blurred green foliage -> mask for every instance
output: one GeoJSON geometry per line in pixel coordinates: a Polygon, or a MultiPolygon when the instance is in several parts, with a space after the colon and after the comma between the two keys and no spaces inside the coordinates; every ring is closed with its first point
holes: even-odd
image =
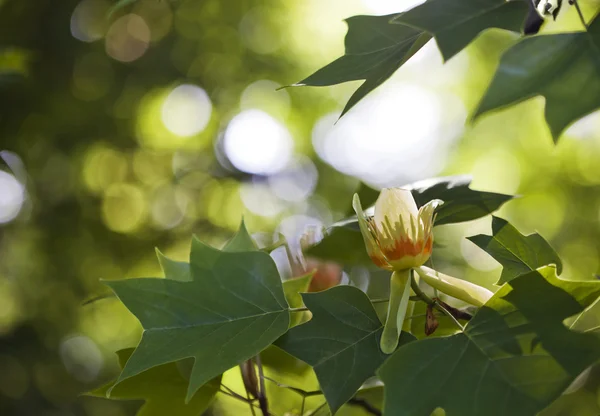
{"type": "MultiPolygon", "coordinates": [[[[375,173],[384,178],[388,165],[371,164],[362,172],[349,172],[334,156],[354,160],[370,156],[354,143],[361,138],[376,140],[371,123],[389,120],[383,130],[394,143],[410,143],[411,148],[438,155],[432,159],[415,152],[413,166],[398,162],[385,185],[402,184],[436,174],[473,174],[473,188],[523,196],[506,204],[499,213],[526,234],[537,231],[553,245],[564,262],[563,277],[585,279],[600,271],[600,169],[600,118],[593,114],[569,128],[555,146],[543,116],[543,99],[535,98],[462,127],[479,102],[502,53],[516,38],[499,30],[486,31],[476,42],[444,65],[434,45],[393,76],[388,85],[405,85],[437,101],[437,121],[425,118],[414,122],[401,111],[414,107],[422,113],[431,114],[416,104],[364,110],[366,130],[343,130],[347,145],[318,150],[322,117],[341,110],[357,85],[275,91],[279,86],[292,84],[343,53],[344,18],[360,13],[390,13],[402,10],[382,10],[377,0],[280,2],[272,0],[138,0],[108,15],[114,3],[107,0],[0,0],[0,147],[3,163],[0,180],[0,415],[133,415],[140,404],[77,396],[109,380],[120,370],[114,352],[134,345],[140,337],[140,326],[121,304],[108,298],[82,306],[82,302],[107,291],[98,280],[162,275],[152,249],[156,245],[169,257],[185,260],[193,233],[218,246],[231,236],[243,214],[249,230],[272,244],[272,230],[297,236],[298,221],[315,218],[326,226],[347,215],[352,194],[375,173]],[[254,109],[266,114],[270,130],[284,126],[293,142],[293,155],[316,182],[309,191],[289,195],[279,191],[289,183],[238,169],[223,140],[231,119],[254,109]],[[440,127],[432,133],[414,129],[432,124],[440,127]],[[183,104],[166,104],[183,95],[183,104]],[[427,133],[428,142],[415,140],[427,133]]],[[[462,237],[490,231],[489,218],[464,224],[442,226],[436,234],[441,261],[432,258],[438,268],[491,286],[500,274],[499,264],[462,237]]],[[[597,391],[600,385],[597,368],[592,370],[574,392],[564,396],[546,414],[600,414],[597,391]]],[[[278,357],[296,370],[271,376],[282,383],[301,385],[308,391],[316,389],[315,373],[288,357],[278,357]]],[[[571,7],[543,28],[545,32],[578,29],[578,17],[571,7]]],[[[346,281],[373,293],[379,290],[360,267],[346,270],[346,281]]],[[[218,397],[212,414],[242,414],[249,408],[226,397],[218,397]]],[[[276,385],[268,385],[277,402],[301,406],[301,397],[276,385]]],[[[224,383],[243,394],[238,368],[224,374],[224,383]]],[[[265,136],[260,124],[248,131],[248,140],[265,136]]],[[[356,406],[346,405],[341,412],[358,415],[356,406]]],[[[584,13],[592,15],[596,6],[584,3],[584,13]]],[[[397,146],[382,151],[399,155],[397,146]]],[[[323,398],[311,397],[317,406],[323,398]]]]}

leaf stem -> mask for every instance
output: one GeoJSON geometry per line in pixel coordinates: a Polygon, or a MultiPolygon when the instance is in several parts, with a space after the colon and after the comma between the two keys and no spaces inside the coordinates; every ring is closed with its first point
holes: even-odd
{"type": "Polygon", "coordinates": [[[585,20],[581,9],[578,3],[578,0],[572,0],[575,7],[579,16],[580,20],[586,31],[588,30],[588,26],[585,20]]]}
{"type": "Polygon", "coordinates": [[[464,326],[445,308],[441,305],[438,301],[431,298],[423,292],[418,283],[414,277],[414,275],[411,275],[411,287],[418,297],[427,304],[431,305],[449,317],[450,317],[460,330],[464,332],[464,326]]]}

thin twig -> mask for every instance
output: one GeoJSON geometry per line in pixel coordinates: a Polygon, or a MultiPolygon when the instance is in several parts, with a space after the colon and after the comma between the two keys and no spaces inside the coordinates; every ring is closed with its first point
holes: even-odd
{"type": "Polygon", "coordinates": [[[259,378],[259,385],[260,387],[258,399],[261,410],[264,416],[268,416],[269,414],[268,407],[268,403],[265,386],[264,379],[264,375],[262,363],[260,356],[260,354],[255,356],[255,361],[258,368],[259,378]]]}
{"type": "Polygon", "coordinates": [[[97,301],[112,298],[116,298],[116,295],[113,293],[105,293],[107,294],[99,295],[90,299],[86,300],[82,302],[82,306],[85,306],[93,303],[97,301]]]}
{"type": "Polygon", "coordinates": [[[585,20],[581,9],[579,5],[577,0],[573,0],[573,4],[574,4],[578,14],[581,22],[585,29],[588,30],[588,26],[585,20]]]}

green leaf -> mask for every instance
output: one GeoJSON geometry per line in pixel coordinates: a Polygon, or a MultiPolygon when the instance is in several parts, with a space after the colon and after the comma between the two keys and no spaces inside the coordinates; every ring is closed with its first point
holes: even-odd
{"type": "MultiPolygon", "coordinates": [[[[169,363],[151,369],[121,383],[114,388],[112,382],[87,394],[99,397],[106,397],[109,390],[111,390],[110,398],[120,400],[144,400],[145,404],[137,411],[137,416],[163,416],[169,414],[181,416],[194,416],[201,415],[211,403],[220,386],[220,376],[201,387],[186,405],[185,403],[188,381],[182,376],[175,363],[169,363]]],[[[121,368],[123,368],[133,352],[133,349],[125,349],[117,352],[121,368]]]]}
{"type": "Polygon", "coordinates": [[[428,0],[428,1],[400,15],[394,19],[394,23],[402,23],[431,33],[435,38],[444,59],[448,60],[463,49],[483,31],[489,28],[499,28],[517,32],[521,31],[529,9],[527,2],[522,0],[481,0],[477,1],[469,0],[428,0]]]}
{"type": "Polygon", "coordinates": [[[498,209],[505,203],[515,196],[496,193],[473,190],[469,188],[472,178],[468,175],[453,176],[427,179],[404,187],[411,190],[418,207],[422,206],[434,199],[439,199],[445,202],[436,211],[435,225],[439,225],[469,221],[483,217],[490,214],[498,209]]]}
{"type": "Polygon", "coordinates": [[[144,329],[140,343],[117,380],[117,384],[155,366],[191,357],[195,359],[187,394],[189,400],[198,388],[219,374],[258,353],[287,331],[289,323],[289,313],[277,268],[269,255],[262,252],[242,252],[234,253],[217,250],[194,238],[190,258],[192,281],[182,282],[165,279],[134,279],[106,282],[130,311],[139,319],[144,329]]]}
{"type": "Polygon", "coordinates": [[[184,282],[191,280],[191,274],[190,270],[189,263],[172,260],[168,258],[156,247],[156,253],[161,267],[166,278],[172,280],[184,282]]]}
{"type": "MultiPolygon", "coordinates": [[[[313,367],[323,392],[333,414],[356,393],[365,380],[374,375],[375,371],[387,357],[378,347],[383,328],[368,297],[359,289],[349,286],[338,286],[322,292],[302,294],[304,302],[313,314],[313,318],[307,323],[293,328],[281,338],[275,344],[290,354],[305,362],[313,367]]],[[[411,334],[403,333],[400,338],[401,345],[414,340],[411,334]]]]}
{"type": "Polygon", "coordinates": [[[380,16],[368,16],[360,15],[347,18],[348,32],[345,39],[345,55],[329,64],[295,85],[300,86],[327,86],[357,80],[366,80],[351,97],[342,112],[342,116],[370,92],[380,85],[432,38],[421,30],[398,24],[390,24],[390,19],[396,15],[380,16]]]}
{"type": "MultiPolygon", "coordinates": [[[[411,190],[416,202],[419,207],[434,199],[441,199],[445,203],[436,209],[436,216],[435,225],[439,225],[469,221],[488,215],[496,210],[506,202],[510,200],[515,196],[474,190],[470,189],[471,177],[466,175],[433,178],[402,186],[411,190]]],[[[322,241],[307,250],[307,254],[321,259],[336,261],[345,265],[366,264],[372,264],[366,252],[363,239],[358,227],[356,216],[354,216],[334,224],[329,228],[328,233],[322,241]]],[[[374,206],[365,210],[367,215],[374,215],[374,206]]]]}
{"type": "Polygon", "coordinates": [[[475,114],[475,118],[486,112],[511,105],[539,95],[545,97],[545,117],[555,142],[570,123],[600,108],[600,19],[597,17],[591,24],[587,32],[566,33],[528,37],[519,42],[503,54],[497,71],[475,114]]]}
{"type": "MultiPolygon", "coordinates": [[[[291,308],[302,308],[304,305],[301,293],[308,291],[309,286],[314,275],[314,271],[303,276],[287,280],[283,282],[283,290],[288,303],[291,308]]],[[[294,327],[303,322],[308,314],[306,313],[295,312],[290,318],[290,327],[294,327]]]]}
{"type": "Polygon", "coordinates": [[[227,242],[223,249],[224,251],[231,252],[235,252],[254,251],[259,250],[249,234],[246,228],[244,221],[242,220],[239,228],[235,235],[227,242]]]}
{"type": "Polygon", "coordinates": [[[494,216],[492,222],[492,230],[493,236],[478,235],[467,238],[488,253],[503,266],[502,274],[497,284],[503,284],[521,275],[537,269],[543,266],[553,264],[557,266],[558,273],[562,273],[562,262],[554,250],[542,236],[536,233],[526,236],[522,234],[514,227],[505,220],[494,216]]]}
{"type": "MultiPolygon", "coordinates": [[[[181,281],[191,281],[191,277],[190,264],[186,262],[175,261],[168,258],[156,247],[156,253],[160,264],[166,279],[181,281]]],[[[246,229],[243,219],[236,234],[226,243],[222,251],[233,252],[256,251],[258,250],[254,242],[246,229]]]]}
{"type": "Polygon", "coordinates": [[[346,265],[352,265],[371,264],[372,262],[367,253],[365,247],[363,237],[358,229],[353,229],[354,226],[358,227],[358,223],[356,219],[352,219],[349,223],[341,225],[334,224],[329,230],[327,235],[317,244],[307,249],[306,253],[310,256],[326,260],[334,261],[346,265]]]}
{"type": "Polygon", "coordinates": [[[566,281],[556,277],[555,267],[545,267],[516,278],[502,286],[498,291],[467,325],[465,332],[448,337],[421,340],[402,347],[377,372],[385,384],[385,413],[399,416],[428,415],[438,406],[444,408],[447,416],[493,416],[497,415],[528,416],[536,414],[559,396],[581,372],[600,358],[600,339],[596,335],[573,332],[563,325],[563,319],[580,313],[600,295],[600,281],[579,282],[566,281]]]}

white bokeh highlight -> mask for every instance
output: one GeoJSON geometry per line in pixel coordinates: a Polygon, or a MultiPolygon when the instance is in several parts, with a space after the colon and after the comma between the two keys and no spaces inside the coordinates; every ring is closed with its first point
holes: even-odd
{"type": "Polygon", "coordinates": [[[197,86],[189,84],[184,84],[176,87],[169,93],[163,104],[161,113],[162,121],[166,128],[173,133],[181,137],[188,137],[196,135],[202,132],[206,127],[210,120],[212,112],[212,104],[208,95],[205,90],[197,86]]]}
{"type": "Polygon", "coordinates": [[[293,150],[293,140],[286,126],[262,110],[250,109],[241,112],[232,119],[226,129],[224,136],[224,150],[230,162],[241,171],[253,174],[268,175],[276,173],[284,169],[288,164],[291,158],[293,150]]]}
{"type": "Polygon", "coordinates": [[[19,213],[25,201],[25,190],[21,183],[11,174],[4,171],[0,171],[0,223],[7,223],[15,219],[19,213]]]}
{"type": "Polygon", "coordinates": [[[461,101],[455,96],[448,94],[442,96],[418,85],[398,82],[388,84],[370,94],[347,114],[335,123],[338,118],[338,113],[326,115],[315,124],[313,131],[313,145],[319,157],[341,172],[355,176],[375,186],[396,186],[431,176],[439,172],[444,166],[449,147],[462,131],[466,117],[466,111],[461,101]]]}

